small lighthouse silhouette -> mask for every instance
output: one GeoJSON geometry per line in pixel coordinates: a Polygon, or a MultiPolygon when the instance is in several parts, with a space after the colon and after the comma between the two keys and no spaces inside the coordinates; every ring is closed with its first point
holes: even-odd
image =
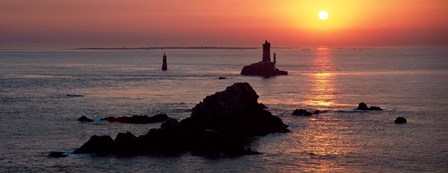
{"type": "Polygon", "coordinates": [[[163,59],[162,70],[165,71],[167,70],[167,57],[165,53],[164,52],[163,59]]]}

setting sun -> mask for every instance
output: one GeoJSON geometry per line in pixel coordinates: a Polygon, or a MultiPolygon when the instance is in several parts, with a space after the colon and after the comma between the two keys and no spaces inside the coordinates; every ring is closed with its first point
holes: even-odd
{"type": "Polygon", "coordinates": [[[318,15],[321,20],[327,20],[329,16],[328,12],[324,10],[320,11],[318,15]]]}

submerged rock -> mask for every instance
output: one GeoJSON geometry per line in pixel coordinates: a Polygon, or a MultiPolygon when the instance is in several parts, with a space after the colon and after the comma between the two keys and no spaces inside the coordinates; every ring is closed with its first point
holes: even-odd
{"type": "Polygon", "coordinates": [[[163,123],[159,129],[152,129],[146,134],[137,137],[130,133],[122,133],[118,134],[115,140],[108,136],[92,136],[87,143],[75,150],[75,153],[124,154],[131,154],[135,155],[148,154],[177,154],[185,152],[190,152],[194,155],[213,156],[238,156],[259,153],[249,148],[251,137],[277,132],[288,132],[287,126],[283,123],[281,119],[271,114],[263,104],[257,102],[258,96],[248,83],[236,83],[225,90],[206,97],[203,101],[195,106],[190,117],[179,122],[173,119],[169,119],[163,123]]]}
{"type": "Polygon", "coordinates": [[[313,113],[306,111],[308,110],[301,109],[298,109],[294,110],[294,111],[292,115],[299,116],[311,116],[313,113]]]}
{"type": "Polygon", "coordinates": [[[377,106],[372,106],[369,108],[366,103],[362,102],[361,102],[355,110],[383,110],[383,109],[377,106]]]}
{"type": "Polygon", "coordinates": [[[48,156],[48,157],[57,158],[67,157],[68,155],[63,152],[50,152],[48,156]]]}
{"type": "Polygon", "coordinates": [[[407,123],[407,119],[403,117],[397,117],[395,121],[394,120],[395,124],[403,124],[407,123]]]}
{"type": "Polygon", "coordinates": [[[93,122],[93,120],[85,116],[80,116],[82,117],[78,118],[78,122],[79,121],[84,123],[85,122],[93,122]]]}

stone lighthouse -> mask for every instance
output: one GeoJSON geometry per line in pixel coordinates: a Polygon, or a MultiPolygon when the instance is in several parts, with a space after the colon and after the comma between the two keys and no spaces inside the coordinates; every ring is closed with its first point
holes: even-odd
{"type": "Polygon", "coordinates": [[[263,57],[262,62],[269,62],[270,64],[271,60],[270,55],[270,50],[271,44],[266,40],[264,44],[262,45],[263,47],[263,57]]]}
{"type": "Polygon", "coordinates": [[[167,70],[167,57],[165,53],[164,52],[163,59],[162,70],[165,71],[167,70]]]}

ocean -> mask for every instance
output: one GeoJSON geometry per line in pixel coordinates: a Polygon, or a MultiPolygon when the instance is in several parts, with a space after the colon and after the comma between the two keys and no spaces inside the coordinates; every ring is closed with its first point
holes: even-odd
{"type": "Polygon", "coordinates": [[[285,49],[275,48],[271,51],[277,53],[277,68],[289,71],[289,75],[267,78],[238,75],[243,66],[260,61],[262,54],[261,49],[202,49],[94,50],[0,50],[0,172],[448,172],[448,50],[443,48],[305,48],[285,49]],[[151,115],[164,113],[179,120],[190,116],[192,108],[205,97],[222,90],[236,82],[248,82],[259,95],[259,102],[268,106],[268,110],[283,120],[289,127],[291,133],[277,133],[255,138],[251,146],[263,154],[238,157],[206,158],[187,153],[174,156],[96,157],[75,154],[62,158],[47,158],[50,151],[72,151],[82,145],[93,135],[110,135],[114,138],[117,133],[129,131],[137,135],[146,134],[149,129],[159,127],[161,123],[141,125],[100,122],[94,123],[81,123],[76,120],[82,116],[97,118],[112,116],[151,115]],[[328,110],[328,112],[308,117],[291,116],[292,112],[298,108],[310,110],[328,110]],[[382,107],[385,111],[353,111],[360,102],[382,107]],[[168,71],[161,71],[162,56],[165,51],[168,57],[168,71]],[[394,124],[395,117],[404,116],[409,123],[400,125],[394,124]],[[66,94],[76,94],[84,97],[70,97],[66,94]],[[221,76],[227,79],[218,80],[221,76]]]}

